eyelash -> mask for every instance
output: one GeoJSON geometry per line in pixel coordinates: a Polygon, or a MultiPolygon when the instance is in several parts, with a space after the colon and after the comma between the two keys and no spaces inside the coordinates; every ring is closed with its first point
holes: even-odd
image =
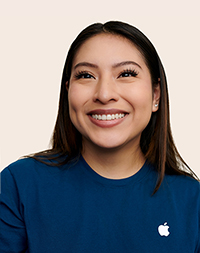
{"type": "Polygon", "coordinates": [[[85,79],[87,74],[89,76],[91,77],[89,78],[93,77],[91,78],[95,78],[86,71],[79,71],[75,74],[75,78],[78,79],[84,78],[83,77],[83,75],[85,79]]]}
{"type": "MultiPolygon", "coordinates": [[[[95,79],[95,78],[86,71],[79,71],[75,74],[75,78],[78,79],[84,78],[88,79],[86,78],[91,78],[91,77],[95,79]],[[86,77],[87,76],[89,77],[86,77]]],[[[136,70],[129,69],[127,69],[123,71],[119,74],[118,78],[122,76],[122,77],[126,77],[124,76],[121,75],[128,74],[132,76],[135,77],[139,74],[136,70]]]]}
{"type": "Polygon", "coordinates": [[[129,74],[134,77],[136,77],[139,73],[135,70],[129,69],[125,69],[127,70],[122,71],[119,76],[119,77],[123,75],[124,74],[129,74]]]}

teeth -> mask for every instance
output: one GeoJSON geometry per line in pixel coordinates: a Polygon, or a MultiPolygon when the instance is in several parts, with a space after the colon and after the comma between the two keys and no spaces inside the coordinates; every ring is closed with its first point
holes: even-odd
{"type": "Polygon", "coordinates": [[[101,115],[97,115],[97,114],[92,115],[93,118],[99,120],[105,120],[103,121],[108,120],[106,121],[110,120],[119,119],[124,117],[126,115],[122,113],[118,114],[111,114],[113,115],[109,114],[105,115],[106,114],[101,115]]]}
{"type": "MultiPolygon", "coordinates": [[[[106,115],[102,115],[101,118],[102,120],[106,120],[107,118],[107,116],[106,115]]],[[[100,115],[99,114],[99,116],[100,116],[100,115]]],[[[99,117],[99,119],[100,119],[100,118],[99,117]]]]}

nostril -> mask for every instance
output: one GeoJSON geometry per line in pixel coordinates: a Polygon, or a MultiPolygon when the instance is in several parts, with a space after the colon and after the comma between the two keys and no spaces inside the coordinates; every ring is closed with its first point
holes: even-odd
{"type": "Polygon", "coordinates": [[[95,102],[99,102],[105,104],[105,103],[118,101],[119,97],[117,93],[114,92],[112,93],[99,92],[95,94],[94,99],[95,102]]]}
{"type": "Polygon", "coordinates": [[[108,80],[99,80],[99,81],[96,87],[96,91],[94,95],[94,101],[98,101],[104,104],[109,102],[111,101],[113,102],[118,100],[119,98],[119,96],[116,89],[115,83],[109,79],[109,83],[108,80]]]}

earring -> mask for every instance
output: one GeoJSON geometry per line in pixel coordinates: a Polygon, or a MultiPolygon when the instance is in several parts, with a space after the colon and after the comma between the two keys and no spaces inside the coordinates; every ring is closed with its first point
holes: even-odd
{"type": "Polygon", "coordinates": [[[158,107],[158,104],[155,104],[155,107],[158,107]]]}

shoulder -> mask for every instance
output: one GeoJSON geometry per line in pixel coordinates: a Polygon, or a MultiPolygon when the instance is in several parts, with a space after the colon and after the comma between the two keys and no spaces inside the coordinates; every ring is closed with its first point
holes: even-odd
{"type": "Polygon", "coordinates": [[[58,167],[54,166],[47,165],[41,162],[37,161],[33,158],[29,157],[30,158],[23,158],[16,161],[7,166],[1,173],[1,175],[2,183],[6,181],[8,185],[13,183],[24,188],[24,187],[29,185],[36,181],[39,181],[45,179],[52,170],[53,170],[55,174],[58,169],[59,171],[58,167]]]}
{"type": "Polygon", "coordinates": [[[191,199],[192,198],[198,199],[200,203],[200,182],[197,180],[189,176],[179,175],[166,175],[164,180],[164,184],[168,186],[167,187],[171,188],[172,191],[179,196],[183,196],[187,197],[191,199]]]}
{"type": "Polygon", "coordinates": [[[33,158],[29,157],[31,158],[21,158],[8,165],[3,171],[6,170],[14,171],[17,170],[22,170],[26,168],[31,167],[33,166],[35,162],[33,158]]]}
{"type": "Polygon", "coordinates": [[[2,170],[1,175],[4,176],[8,175],[9,174],[13,175],[22,174],[28,170],[31,171],[34,167],[34,159],[30,158],[22,158],[24,159],[20,159],[12,163],[2,170]]]}
{"type": "Polygon", "coordinates": [[[200,183],[199,181],[192,177],[184,175],[165,175],[165,179],[172,184],[185,186],[199,187],[200,183]]]}
{"type": "Polygon", "coordinates": [[[2,176],[9,174],[13,175],[14,176],[20,175],[20,176],[28,174],[33,173],[35,169],[35,167],[41,167],[42,165],[42,164],[36,161],[32,158],[23,158],[14,162],[9,165],[1,172],[2,176]]]}
{"type": "Polygon", "coordinates": [[[29,185],[30,181],[34,178],[35,172],[35,167],[39,167],[41,166],[39,162],[36,166],[36,161],[32,158],[24,158],[16,161],[7,166],[1,173],[2,189],[4,189],[4,187],[19,187],[24,188],[29,185]]]}
{"type": "Polygon", "coordinates": [[[77,171],[77,169],[80,165],[79,163],[71,162],[69,162],[64,165],[59,166],[54,162],[51,163],[49,159],[49,164],[46,164],[35,159],[31,157],[29,157],[27,158],[20,159],[12,163],[4,169],[1,173],[1,175],[2,181],[7,180],[11,181],[12,180],[16,181],[17,182],[22,185],[26,185],[31,184],[34,182],[53,180],[59,179],[63,177],[67,178],[71,176],[69,175],[74,173],[74,167],[77,171]]]}

